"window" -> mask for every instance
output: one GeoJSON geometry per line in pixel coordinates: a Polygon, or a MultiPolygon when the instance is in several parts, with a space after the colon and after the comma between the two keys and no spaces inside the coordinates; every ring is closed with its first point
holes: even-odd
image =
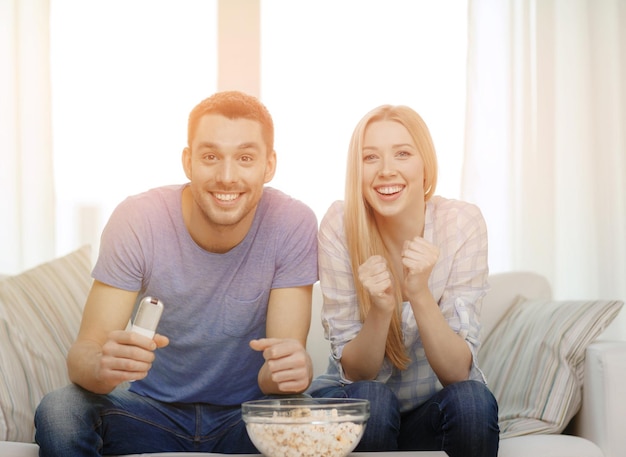
{"type": "MultiPolygon", "coordinates": [[[[408,104],[422,115],[431,130],[440,161],[439,194],[459,198],[464,131],[467,0],[319,0],[315,1],[261,0],[261,98],[273,115],[276,126],[277,173],[271,184],[312,206],[320,221],[331,202],[343,198],[345,162],[350,134],[360,117],[380,103],[408,104]]],[[[68,252],[79,242],[95,245],[112,209],[126,196],[160,185],[186,181],[179,158],[186,141],[186,122],[189,111],[199,101],[217,90],[217,0],[156,1],[152,0],[111,1],[51,0],[53,127],[57,212],[57,251],[68,252]]]]}
{"type": "Polygon", "coordinates": [[[350,136],[357,123],[366,112],[381,104],[405,104],[416,110],[429,126],[438,154],[440,169],[437,193],[450,198],[460,198],[462,160],[464,144],[465,76],[467,37],[467,2],[463,0],[341,0],[319,0],[312,2],[273,0],[262,2],[261,43],[261,95],[274,117],[276,128],[277,174],[271,183],[312,206],[320,221],[330,203],[344,196],[345,163],[350,136]]]}
{"type": "Polygon", "coordinates": [[[109,0],[105,1],[51,0],[51,33],[54,159],[57,206],[57,252],[69,252],[78,242],[96,245],[101,231],[113,208],[127,196],[159,185],[186,181],[181,164],[181,153],[186,143],[187,116],[196,103],[216,90],[217,72],[216,0],[165,1],[143,0],[109,0]]]}

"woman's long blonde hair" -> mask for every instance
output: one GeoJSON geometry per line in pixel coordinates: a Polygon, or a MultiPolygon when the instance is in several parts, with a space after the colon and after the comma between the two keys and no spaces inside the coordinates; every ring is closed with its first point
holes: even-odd
{"type": "MultiPolygon", "coordinates": [[[[345,223],[348,248],[360,311],[361,320],[363,321],[371,306],[370,297],[358,280],[358,267],[373,255],[383,255],[390,266],[392,262],[377,227],[372,209],[363,196],[362,179],[362,170],[363,164],[362,151],[364,134],[370,124],[377,121],[392,121],[400,123],[407,129],[421,155],[424,165],[424,198],[427,202],[435,191],[437,180],[437,161],[434,146],[428,128],[420,115],[407,106],[382,105],[367,113],[356,126],[351,138],[347,161],[345,197],[345,223]]],[[[401,323],[402,294],[399,279],[392,270],[397,305],[397,309],[392,318],[386,343],[385,353],[388,359],[399,369],[405,369],[410,361],[404,346],[401,323]]]]}

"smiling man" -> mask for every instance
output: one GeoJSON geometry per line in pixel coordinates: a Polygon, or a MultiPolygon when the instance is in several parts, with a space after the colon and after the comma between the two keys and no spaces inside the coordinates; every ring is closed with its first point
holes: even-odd
{"type": "Polygon", "coordinates": [[[79,456],[168,452],[256,453],[241,418],[240,403],[273,395],[291,395],[303,392],[312,380],[312,362],[304,347],[310,322],[312,284],[317,281],[317,222],[312,209],[268,185],[276,170],[273,121],[268,111],[257,99],[242,92],[220,92],[199,103],[189,115],[188,142],[182,153],[182,164],[189,183],[160,187],[128,198],[115,209],[103,232],[99,257],[93,271],[94,282],[87,300],[79,333],[68,355],[68,372],[73,384],[45,396],[36,413],[36,440],[43,456],[79,456]],[[147,296],[158,297],[165,306],[155,337],[151,338],[126,330],[137,302],[147,296]],[[132,380],[129,390],[120,385],[132,380]]]}

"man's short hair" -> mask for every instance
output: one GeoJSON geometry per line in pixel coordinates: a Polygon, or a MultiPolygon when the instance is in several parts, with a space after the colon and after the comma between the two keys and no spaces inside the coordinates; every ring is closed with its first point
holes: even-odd
{"type": "Polygon", "coordinates": [[[255,97],[239,91],[223,91],[216,93],[202,101],[194,107],[189,116],[188,125],[188,147],[191,147],[200,119],[204,116],[210,114],[218,114],[226,117],[232,119],[244,118],[256,121],[261,124],[263,138],[267,148],[268,153],[274,150],[274,127],[272,118],[266,107],[255,97]]]}

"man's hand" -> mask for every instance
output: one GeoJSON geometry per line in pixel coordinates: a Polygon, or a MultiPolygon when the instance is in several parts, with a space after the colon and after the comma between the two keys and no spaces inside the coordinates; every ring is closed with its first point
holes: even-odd
{"type": "Polygon", "coordinates": [[[312,379],[313,371],[311,358],[299,341],[295,339],[263,338],[250,341],[250,347],[257,351],[262,351],[265,363],[259,374],[259,383],[265,393],[301,393],[308,387],[312,379]],[[266,384],[262,378],[266,375],[276,387],[279,392],[271,392],[262,387],[266,384]]]}
{"type": "Polygon", "coordinates": [[[155,358],[154,350],[169,345],[168,337],[157,334],[152,339],[133,332],[122,330],[110,332],[108,339],[103,345],[99,360],[96,366],[96,380],[105,385],[117,385],[125,381],[132,381],[142,379],[146,377],[155,358]]]}

